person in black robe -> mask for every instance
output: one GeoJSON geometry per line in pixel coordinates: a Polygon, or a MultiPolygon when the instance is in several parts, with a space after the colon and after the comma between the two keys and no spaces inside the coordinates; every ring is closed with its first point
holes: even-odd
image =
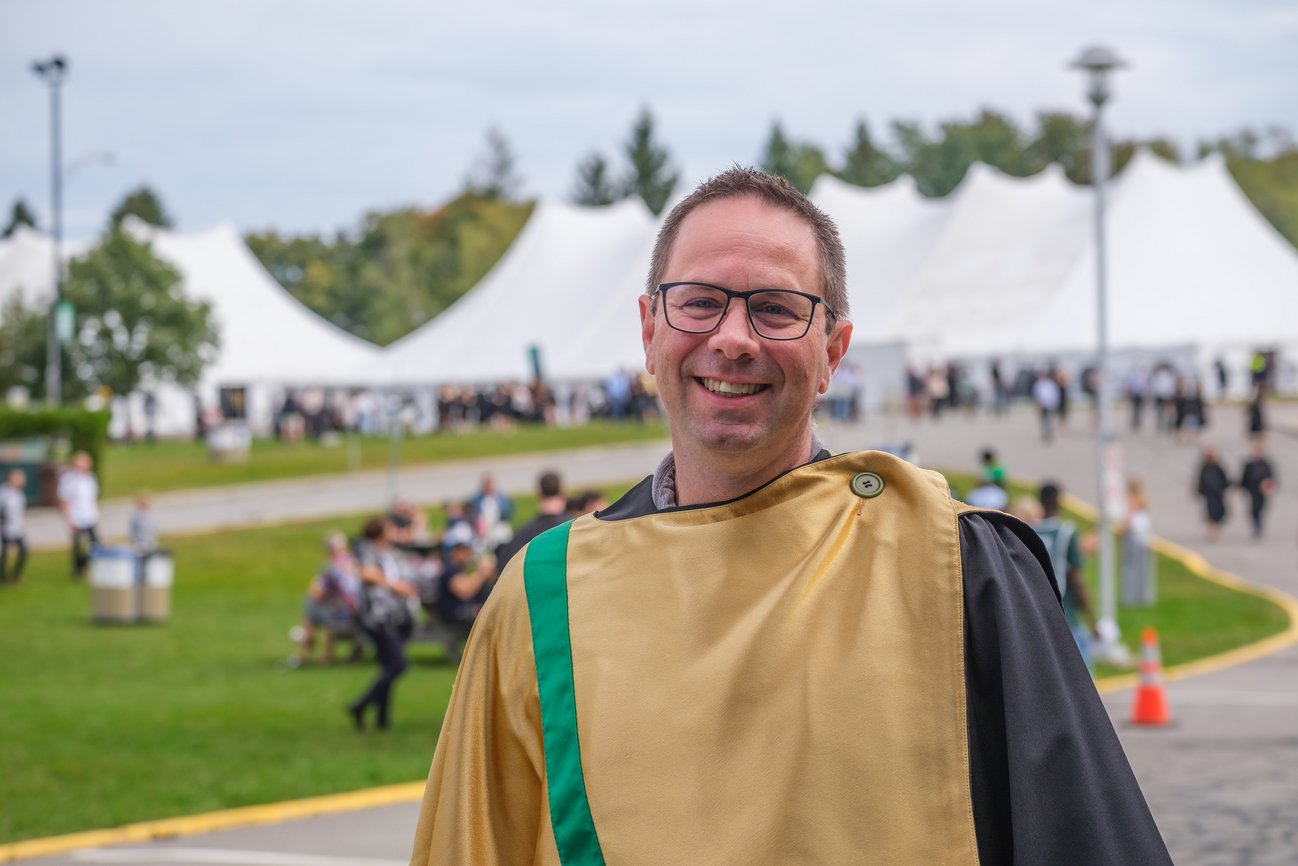
{"type": "Polygon", "coordinates": [[[1216,450],[1210,446],[1204,448],[1195,493],[1203,500],[1206,534],[1209,541],[1215,541],[1219,538],[1222,525],[1228,514],[1225,498],[1230,483],[1225,471],[1219,462],[1216,450]]]}
{"type": "Polygon", "coordinates": [[[1254,538],[1261,538],[1263,533],[1263,514],[1269,497],[1274,491],[1276,480],[1273,466],[1266,456],[1263,441],[1259,438],[1254,438],[1252,445],[1252,452],[1250,457],[1245,463],[1242,471],[1240,485],[1249,495],[1252,532],[1254,538]]]}

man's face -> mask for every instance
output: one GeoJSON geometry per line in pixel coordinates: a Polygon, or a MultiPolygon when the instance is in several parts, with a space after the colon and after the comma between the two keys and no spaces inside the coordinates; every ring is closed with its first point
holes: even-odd
{"type": "MultiPolygon", "coordinates": [[[[826,334],[824,305],[818,305],[809,333],[795,341],[771,341],[754,333],[742,301],[734,298],[718,328],[709,334],[685,334],[666,324],[661,296],[656,304],[642,296],[640,306],[647,370],[654,375],[668,415],[675,449],[735,466],[747,456],[753,464],[786,457],[802,463],[810,434],[810,416],[817,393],[823,393],[849,342],[851,325],[840,321],[826,334]]],[[[696,209],[683,221],[662,281],[705,281],[734,290],[789,289],[820,296],[820,271],[814,231],[800,217],[749,197],[712,202],[696,209]]]]}

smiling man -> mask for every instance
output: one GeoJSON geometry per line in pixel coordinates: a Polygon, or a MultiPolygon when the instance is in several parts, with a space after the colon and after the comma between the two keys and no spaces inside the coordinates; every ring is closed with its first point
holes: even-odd
{"type": "Polygon", "coordinates": [[[610,508],[543,533],[512,560],[478,619],[457,679],[430,775],[414,846],[413,864],[1160,864],[1171,862],[1064,621],[1045,552],[1033,531],[1005,514],[973,510],[952,500],[942,478],[878,452],[830,456],[813,434],[812,409],[851,341],[843,248],[833,223],[787,182],[737,167],[703,184],[670,212],[660,232],[640,313],[645,355],[669,419],[673,447],[655,471],[610,508]]]}

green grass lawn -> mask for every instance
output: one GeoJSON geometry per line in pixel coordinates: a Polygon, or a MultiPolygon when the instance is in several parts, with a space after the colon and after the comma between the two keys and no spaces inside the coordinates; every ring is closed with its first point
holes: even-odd
{"type": "MultiPolygon", "coordinates": [[[[437,646],[411,645],[411,668],[396,686],[392,730],[357,734],[342,708],[361,693],[377,670],[372,662],[290,670],[284,663],[295,650],[287,631],[300,622],[304,591],[322,559],[322,540],[327,530],[357,531],[365,514],[329,520],[167,540],[178,562],[171,621],[164,625],[125,626],[93,625],[89,618],[89,587],[69,580],[64,553],[35,553],[21,585],[0,587],[0,834],[0,843],[141,821],[418,780],[426,775],[455,673],[437,646]]],[[[535,514],[535,499],[517,499],[519,522],[535,514]]],[[[606,490],[614,498],[629,485],[606,490]]]]}
{"type": "MultiPolygon", "coordinates": [[[[100,472],[104,498],[128,496],[142,490],[157,492],[354,471],[386,469],[391,459],[391,441],[385,437],[355,437],[333,446],[260,440],[254,442],[246,464],[221,464],[209,462],[204,444],[191,441],[161,441],[153,445],[111,445],[105,449],[100,472]]],[[[400,439],[399,462],[408,465],[667,438],[666,424],[592,422],[585,426],[556,428],[521,426],[511,431],[476,431],[470,434],[442,434],[400,439]]]]}
{"type": "MultiPolygon", "coordinates": [[[[178,561],[172,618],[168,624],[136,627],[91,625],[88,587],[68,580],[64,553],[36,554],[23,585],[0,590],[0,842],[418,780],[427,772],[454,674],[436,647],[412,646],[412,666],[396,687],[393,730],[356,734],[342,709],[358,695],[375,673],[372,663],[288,670],[284,663],[294,649],[286,634],[300,620],[301,598],[320,559],[321,538],[330,528],[355,532],[362,515],[329,520],[167,540],[178,561]]],[[[1181,662],[1257,639],[1284,628],[1285,615],[1268,602],[1210,584],[1164,558],[1159,563],[1159,607],[1121,618],[1125,637],[1134,642],[1146,621],[1159,627],[1166,661],[1181,662]]],[[[535,501],[520,500],[518,520],[530,518],[535,501]]]]}

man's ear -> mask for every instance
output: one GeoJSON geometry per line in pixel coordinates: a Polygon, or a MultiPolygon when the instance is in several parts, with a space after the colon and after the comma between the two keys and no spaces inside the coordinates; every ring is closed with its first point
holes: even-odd
{"type": "Polygon", "coordinates": [[[827,392],[831,378],[845,355],[849,345],[853,328],[851,323],[846,321],[837,321],[827,339],[826,351],[827,355],[827,362],[826,369],[818,388],[818,393],[823,394],[827,392]]]}
{"type": "Polygon", "coordinates": [[[655,331],[654,296],[642,295],[638,299],[642,333],[642,340],[645,353],[645,368],[651,375],[655,374],[653,355],[653,339],[655,331]]]}

